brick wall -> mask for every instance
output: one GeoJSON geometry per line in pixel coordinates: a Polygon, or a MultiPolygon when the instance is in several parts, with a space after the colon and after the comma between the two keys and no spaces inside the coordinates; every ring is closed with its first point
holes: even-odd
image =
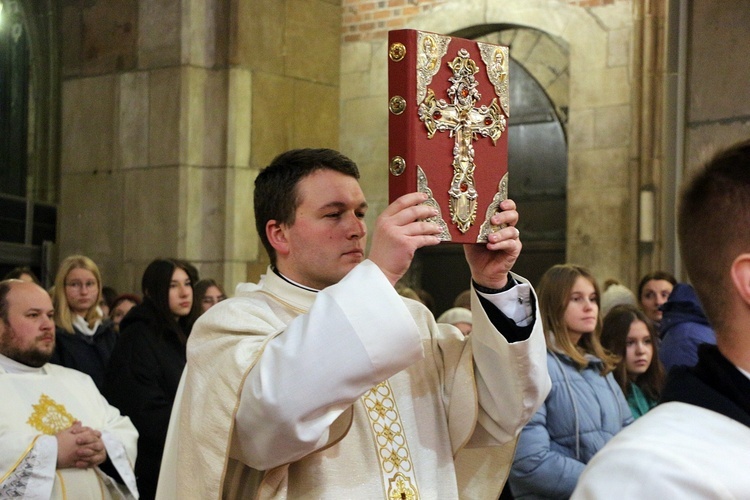
{"type": "MultiPolygon", "coordinates": [[[[427,13],[431,8],[452,1],[450,0],[342,0],[343,17],[342,24],[342,38],[344,42],[384,39],[389,30],[405,28],[412,18],[418,15],[427,13]]],[[[614,4],[617,0],[567,0],[567,4],[583,7],[593,7],[614,4]]]]}
{"type": "Polygon", "coordinates": [[[446,2],[448,0],[342,0],[343,15],[342,24],[342,34],[344,42],[378,39],[384,39],[389,30],[405,28],[410,19],[417,15],[425,13],[435,6],[446,2]]]}

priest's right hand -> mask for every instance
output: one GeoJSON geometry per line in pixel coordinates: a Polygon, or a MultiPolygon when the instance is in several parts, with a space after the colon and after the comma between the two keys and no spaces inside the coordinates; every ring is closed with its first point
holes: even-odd
{"type": "Polygon", "coordinates": [[[434,208],[422,204],[427,198],[427,194],[415,192],[399,197],[382,212],[377,220],[369,257],[383,272],[393,285],[406,273],[417,249],[426,246],[436,245],[440,242],[439,235],[441,231],[437,224],[424,220],[438,214],[434,208]]]}

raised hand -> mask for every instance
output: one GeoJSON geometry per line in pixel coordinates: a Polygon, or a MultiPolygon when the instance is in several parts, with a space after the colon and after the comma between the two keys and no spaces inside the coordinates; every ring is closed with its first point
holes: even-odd
{"type": "Polygon", "coordinates": [[[508,274],[515,263],[521,251],[522,246],[519,236],[519,230],[515,227],[519,218],[515,202],[507,198],[500,205],[501,212],[492,215],[491,224],[502,228],[488,235],[488,244],[464,244],[464,251],[471,271],[472,279],[481,286],[497,289],[503,288],[507,283],[508,274]]]}
{"type": "Polygon", "coordinates": [[[420,204],[427,199],[427,195],[423,193],[410,193],[399,198],[387,207],[377,219],[369,259],[379,266],[389,280],[394,285],[407,271],[417,249],[426,246],[436,245],[440,242],[439,238],[440,230],[439,225],[423,220],[438,215],[434,208],[420,204]]]}

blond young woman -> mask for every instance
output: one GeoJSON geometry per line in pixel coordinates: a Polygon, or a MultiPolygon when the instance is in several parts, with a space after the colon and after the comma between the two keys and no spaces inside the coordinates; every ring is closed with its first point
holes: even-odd
{"type": "Polygon", "coordinates": [[[601,324],[599,288],[593,275],[585,268],[574,265],[556,265],[549,269],[541,279],[538,291],[539,306],[545,332],[548,368],[552,384],[551,390],[543,405],[521,432],[510,477],[510,486],[515,499],[567,498],[571,495],[584,466],[602,446],[633,419],[624,395],[612,374],[617,358],[605,350],[600,343],[601,324]]]}
{"type": "Polygon", "coordinates": [[[55,310],[56,346],[51,362],[81,371],[91,376],[100,391],[103,386],[106,367],[117,340],[117,334],[109,320],[104,318],[101,310],[98,306],[102,288],[101,274],[96,264],[88,257],[81,255],[72,255],[63,260],[56,276],[53,294],[53,301],[55,310]]]}

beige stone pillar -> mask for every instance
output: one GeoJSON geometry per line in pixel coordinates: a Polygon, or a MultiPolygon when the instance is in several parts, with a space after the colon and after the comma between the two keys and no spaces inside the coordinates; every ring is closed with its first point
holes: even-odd
{"type": "Polygon", "coordinates": [[[89,255],[102,267],[105,282],[123,291],[137,291],[144,268],[155,257],[179,257],[196,264],[202,276],[222,281],[230,294],[237,282],[256,277],[267,263],[255,232],[252,209],[253,182],[258,170],[284,149],[302,146],[337,147],[340,8],[337,2],[321,0],[130,0],[112,3],[104,0],[63,6],[63,46],[61,199],[58,244],[60,257],[79,252],[89,255]]]}

